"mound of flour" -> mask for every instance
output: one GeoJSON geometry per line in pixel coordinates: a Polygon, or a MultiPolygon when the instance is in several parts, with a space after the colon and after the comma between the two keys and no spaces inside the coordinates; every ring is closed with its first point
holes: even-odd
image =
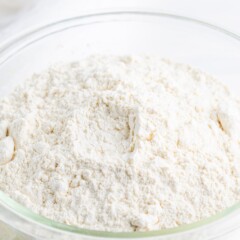
{"type": "Polygon", "coordinates": [[[35,212],[53,220],[85,228],[112,231],[144,231],[169,228],[193,222],[217,213],[240,200],[240,102],[221,84],[212,77],[188,66],[153,57],[109,56],[93,56],[79,62],[53,67],[42,73],[33,76],[6,98],[0,101],[0,189],[17,201],[35,212]]]}

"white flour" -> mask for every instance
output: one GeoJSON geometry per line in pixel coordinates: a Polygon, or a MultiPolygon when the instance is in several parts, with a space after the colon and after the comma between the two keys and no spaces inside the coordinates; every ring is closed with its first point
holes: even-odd
{"type": "Polygon", "coordinates": [[[193,222],[214,214],[232,205],[240,200],[240,104],[225,87],[208,75],[187,66],[152,57],[127,57],[93,56],[80,62],[56,67],[33,77],[13,92],[11,96],[0,102],[0,189],[22,204],[36,212],[51,219],[89,229],[116,231],[142,231],[169,228],[193,222]]]}

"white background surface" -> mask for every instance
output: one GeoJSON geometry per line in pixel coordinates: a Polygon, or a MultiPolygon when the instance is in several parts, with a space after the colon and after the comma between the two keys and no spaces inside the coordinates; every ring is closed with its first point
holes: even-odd
{"type": "Polygon", "coordinates": [[[97,11],[113,9],[126,8],[130,9],[135,7],[140,8],[157,10],[174,13],[204,20],[228,29],[236,33],[240,34],[240,0],[158,0],[0,0],[0,43],[2,43],[5,39],[37,26],[58,20],[63,18],[75,16],[93,11],[97,11]]]}
{"type": "MultiPolygon", "coordinates": [[[[225,28],[240,35],[240,0],[166,0],[0,0],[0,45],[9,39],[23,32],[29,31],[30,29],[61,19],[97,11],[104,11],[114,9],[131,9],[136,8],[141,9],[156,10],[178,14],[203,20],[225,28]]],[[[235,240],[240,239],[240,231],[235,232],[228,236],[223,237],[222,240],[235,240]]]]}

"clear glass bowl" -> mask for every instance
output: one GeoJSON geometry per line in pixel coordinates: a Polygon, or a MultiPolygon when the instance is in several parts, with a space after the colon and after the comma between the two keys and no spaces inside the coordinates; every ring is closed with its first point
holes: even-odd
{"type": "MultiPolygon", "coordinates": [[[[16,84],[30,76],[35,72],[39,72],[55,62],[61,62],[78,60],[92,54],[152,54],[157,55],[193,65],[216,76],[237,93],[240,85],[240,37],[221,28],[196,20],[164,13],[131,11],[127,12],[117,12],[88,15],[61,21],[36,30],[12,40],[0,48],[0,97],[8,94],[16,84]]],[[[216,239],[240,227],[240,203],[214,216],[196,223],[166,230],[158,231],[126,233],[117,233],[93,231],[60,224],[35,214],[12,200],[0,192],[0,238],[5,240],[16,239],[31,239],[72,240],[104,238],[114,239],[119,238],[152,238],[162,240],[197,240],[216,239]]]]}

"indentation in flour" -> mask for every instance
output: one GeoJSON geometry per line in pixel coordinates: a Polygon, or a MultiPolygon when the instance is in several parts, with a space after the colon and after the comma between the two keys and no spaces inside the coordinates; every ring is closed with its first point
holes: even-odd
{"type": "Polygon", "coordinates": [[[72,149],[76,157],[82,156],[91,158],[92,157],[97,158],[97,161],[121,161],[118,156],[125,155],[132,151],[136,143],[137,119],[135,111],[130,106],[119,104],[117,99],[113,97],[105,96],[94,98],[89,100],[85,107],[73,111],[69,113],[69,116],[62,126],[63,132],[61,133],[63,138],[66,138],[72,145],[72,149]],[[113,159],[115,155],[117,159],[113,159]]]}

